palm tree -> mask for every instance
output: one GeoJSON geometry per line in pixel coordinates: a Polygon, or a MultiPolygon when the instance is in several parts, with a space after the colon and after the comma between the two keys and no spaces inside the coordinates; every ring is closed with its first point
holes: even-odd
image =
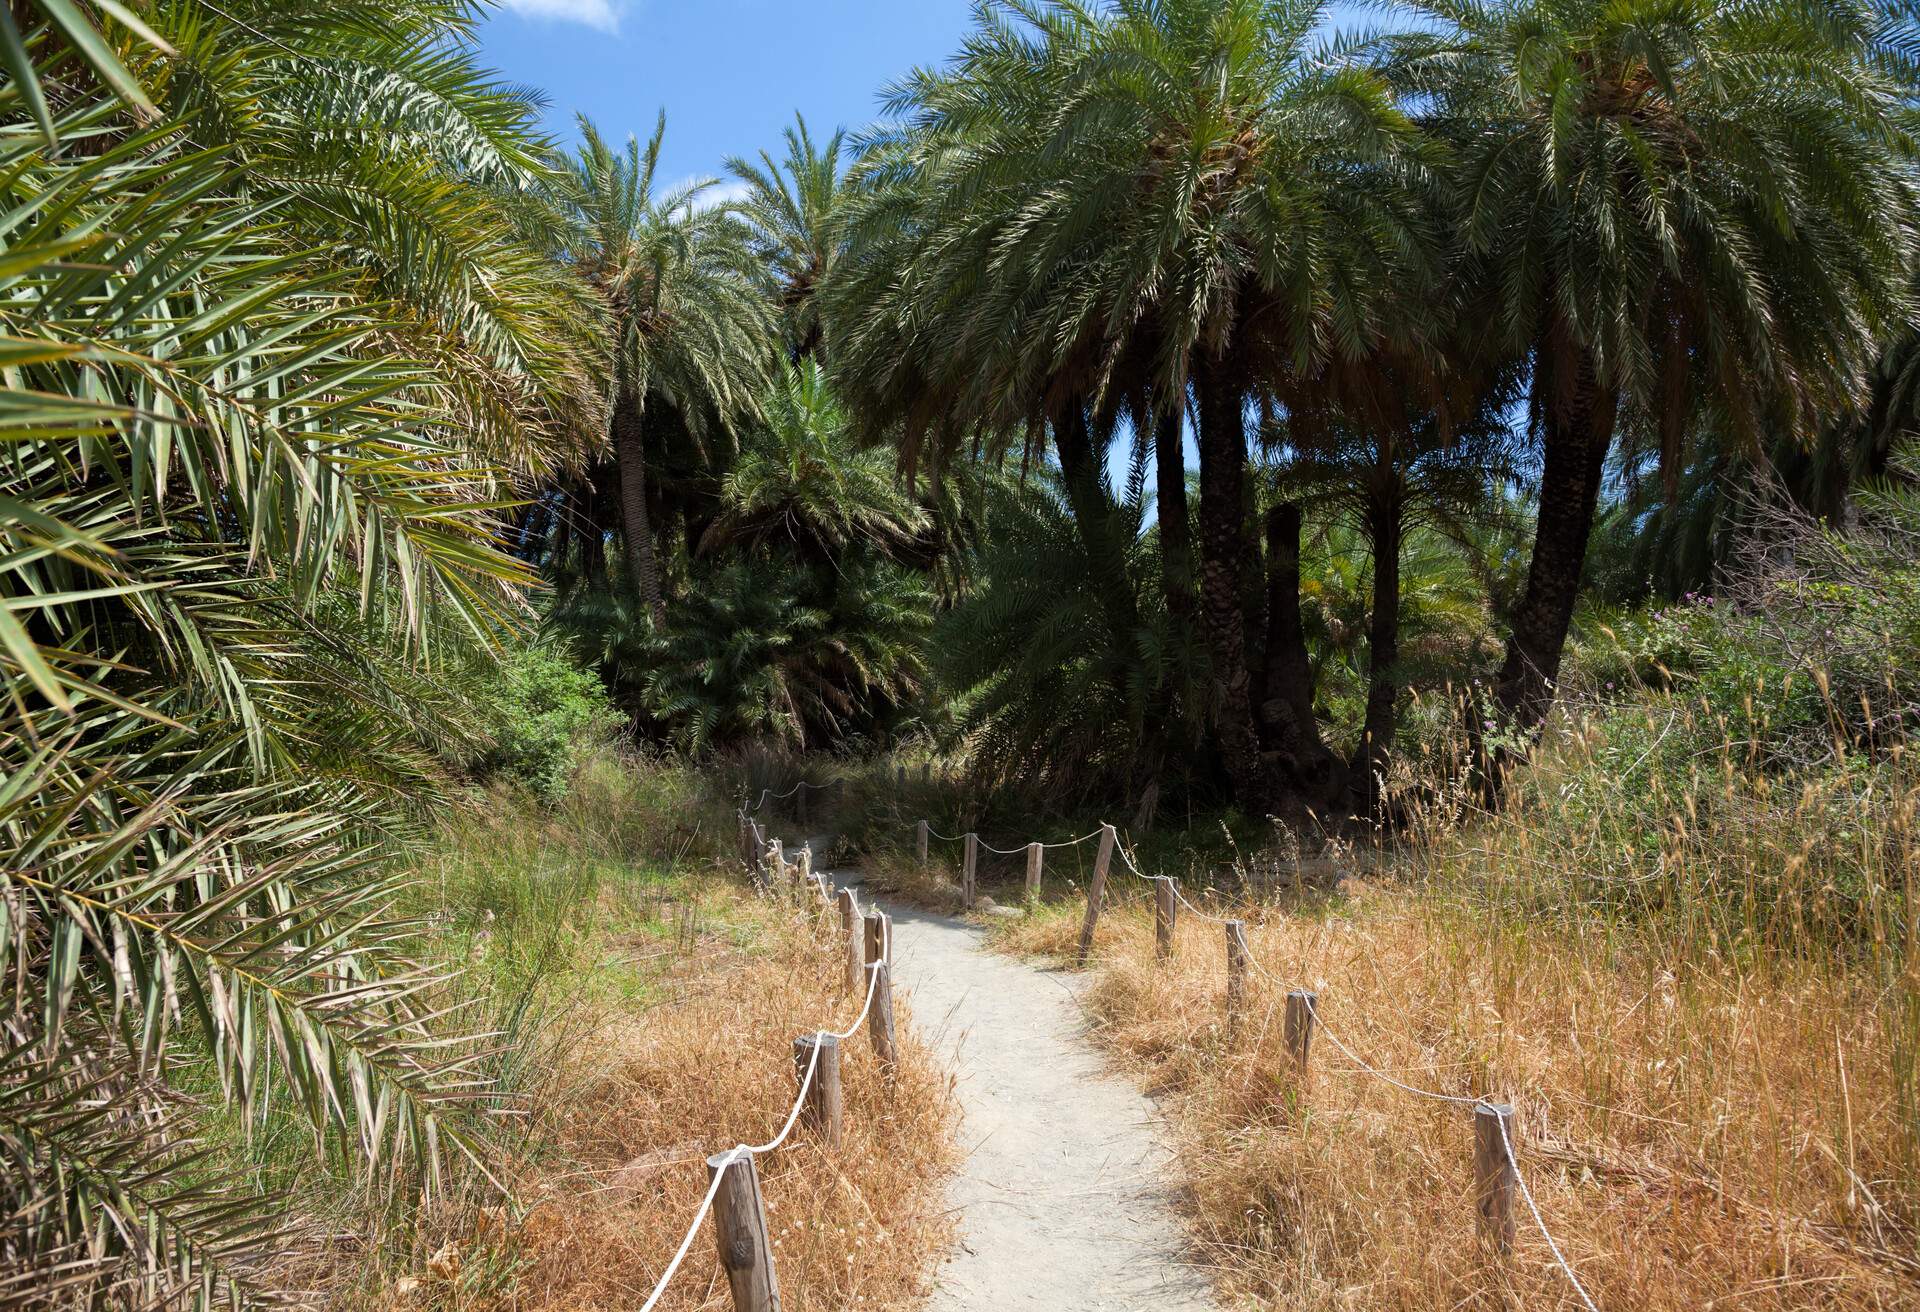
{"type": "Polygon", "coordinates": [[[1402,564],[1410,541],[1420,536],[1458,544],[1471,541],[1519,475],[1500,406],[1488,406],[1475,422],[1455,429],[1430,414],[1365,428],[1338,423],[1296,445],[1285,423],[1269,425],[1262,434],[1264,444],[1288,452],[1275,481],[1283,503],[1299,503],[1338,520],[1364,543],[1371,563],[1371,598],[1364,624],[1367,656],[1365,716],[1348,771],[1355,805],[1365,814],[1377,816],[1397,725],[1404,672],[1399,668],[1403,617],[1402,564]]]}
{"type": "Polygon", "coordinates": [[[752,231],[752,247],[773,287],[784,318],[789,352],[797,359],[819,355],[823,335],[818,290],[831,277],[843,240],[842,228],[846,178],[840,159],[846,132],[840,129],[822,145],[816,145],[803,116],[796,114],[794,124],[785,129],[786,158],[778,162],[763,149],[757,163],[736,156],[726,160],[727,171],[746,187],[738,211],[752,231]]]}
{"type": "Polygon", "coordinates": [[[827,566],[848,549],[864,546],[891,555],[910,545],[929,525],[930,515],[908,495],[896,477],[892,458],[881,448],[861,448],[854,443],[851,420],[835,396],[819,363],[810,359],[798,365],[785,364],[762,406],[764,419],[744,437],[742,451],[722,483],[720,512],[701,539],[702,553],[720,547],[756,547],[776,542],[792,549],[806,563],[827,566]]]}
{"type": "MultiPolygon", "coordinates": [[[[1145,400],[1162,418],[1177,412],[1191,389],[1198,417],[1201,612],[1210,647],[1217,734],[1238,796],[1247,807],[1276,812],[1287,796],[1328,786],[1328,761],[1313,725],[1294,714],[1300,696],[1257,698],[1263,679],[1248,656],[1245,563],[1258,555],[1248,529],[1247,410],[1260,397],[1308,405],[1339,382],[1335,363],[1351,365],[1382,345],[1389,306],[1421,285],[1420,255],[1435,245],[1423,226],[1419,138],[1382,83],[1360,67],[1318,58],[1308,41],[1324,10],[1307,0],[1121,0],[1107,8],[986,4],[961,56],[941,70],[918,72],[891,96],[899,129],[881,140],[873,171],[918,202],[903,208],[883,193],[872,207],[892,227],[853,283],[896,310],[860,309],[846,364],[1001,429],[1048,420],[1072,491],[1076,465],[1098,469],[1098,447],[1083,440],[1119,408],[1145,400]],[[923,382],[880,354],[900,342],[916,360],[953,361],[967,376],[923,382]]],[[[1408,330],[1419,318],[1408,310],[1393,321],[1408,330]]]]}
{"type": "MultiPolygon", "coordinates": [[[[384,244],[317,190],[340,182],[333,150],[316,146],[311,173],[285,178],[303,133],[379,121],[378,92],[428,72],[355,6],[293,5],[298,27],[277,40],[268,6],[140,6],[157,33],[119,19],[96,32],[84,5],[37,0],[45,23],[0,22],[0,211],[0,335],[8,344],[0,461],[0,750],[0,1101],[0,1298],[47,1295],[84,1305],[254,1301],[284,1213],[196,1153],[193,1103],[220,1100],[254,1124],[273,1106],[307,1114],[321,1152],[352,1155],[404,1188],[440,1177],[484,1135],[488,1041],[447,1031],[432,976],[407,958],[410,928],[389,914],[402,874],[384,860],[415,809],[446,798],[440,762],[475,734],[472,706],[445,677],[524,625],[529,572],[501,549],[496,516],[515,455],[542,458],[501,426],[511,414],[544,433],[543,368],[567,354],[576,306],[498,209],[460,226],[461,258],[404,262],[404,231],[384,244]],[[493,270],[517,304],[460,284],[493,270]],[[353,87],[313,84],[359,60],[353,87]],[[508,332],[486,309],[512,309],[508,332]]],[[[458,58],[437,68],[441,90],[500,123],[497,136],[368,145],[369,204],[387,204],[409,168],[450,207],[487,208],[494,146],[538,153],[519,107],[458,58]]],[[[393,17],[427,45],[460,41],[447,7],[421,3],[393,17]]]]}
{"type": "Polygon", "coordinates": [[[1412,0],[1432,28],[1393,37],[1380,46],[1385,72],[1452,151],[1462,278],[1491,334],[1531,364],[1531,413],[1541,443],[1538,520],[1529,572],[1495,688],[1499,706],[1525,729],[1539,725],[1550,706],[1608,458],[1624,408],[1643,410],[1671,469],[1699,406],[1713,410],[1724,432],[1752,446],[1768,431],[1806,434],[1861,395],[1878,346],[1911,309],[1914,198],[1902,101],[1872,11],[1705,0],[1504,0],[1491,4],[1412,0]]]}
{"type": "Polygon", "coordinates": [[[731,208],[699,203],[715,181],[703,178],[655,195],[655,180],[666,125],[664,111],[644,151],[634,138],[617,154],[584,117],[579,123],[584,140],[556,197],[566,222],[563,246],[582,277],[604,300],[612,329],[612,357],[605,389],[613,449],[619,473],[619,501],[628,579],[656,623],[665,623],[665,597],[649,508],[648,476],[650,424],[664,413],[700,442],[752,409],[768,371],[771,315],[760,293],[748,230],[731,208]]]}

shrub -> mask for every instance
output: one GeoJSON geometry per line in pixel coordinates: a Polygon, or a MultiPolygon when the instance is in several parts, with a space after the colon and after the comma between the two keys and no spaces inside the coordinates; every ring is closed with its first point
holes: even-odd
{"type": "Polygon", "coordinates": [[[485,771],[521,782],[544,801],[553,802],[562,795],[584,751],[612,736],[621,722],[597,676],[550,649],[535,647],[515,652],[502,663],[490,703],[495,743],[483,762],[485,771]]]}

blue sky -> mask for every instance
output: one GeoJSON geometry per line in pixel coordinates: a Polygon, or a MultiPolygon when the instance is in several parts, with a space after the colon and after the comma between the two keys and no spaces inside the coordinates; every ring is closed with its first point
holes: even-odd
{"type": "Polygon", "coordinates": [[[916,65],[941,62],[956,49],[970,17],[966,0],[586,0],[506,0],[481,33],[484,59],[509,79],[544,91],[551,130],[571,138],[574,113],[585,112],[610,139],[648,135],[662,106],[669,116],[660,174],[665,182],[722,173],[725,157],[768,149],[779,155],[780,133],[799,109],[820,138],[842,124],[858,129],[878,116],[878,91],[916,65]]]}

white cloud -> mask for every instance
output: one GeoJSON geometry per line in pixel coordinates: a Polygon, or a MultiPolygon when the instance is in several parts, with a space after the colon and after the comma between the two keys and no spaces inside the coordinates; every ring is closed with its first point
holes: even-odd
{"type": "Polygon", "coordinates": [[[507,9],[524,17],[554,21],[578,23],[608,33],[616,33],[619,25],[620,7],[616,0],[503,0],[507,9]]]}
{"type": "Polygon", "coordinates": [[[727,177],[704,189],[694,201],[695,210],[706,210],[742,200],[750,193],[751,188],[745,181],[735,178],[727,177]]]}

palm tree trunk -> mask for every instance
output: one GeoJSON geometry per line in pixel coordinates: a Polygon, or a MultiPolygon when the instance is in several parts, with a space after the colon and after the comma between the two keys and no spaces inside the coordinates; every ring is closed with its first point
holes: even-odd
{"type": "Polygon", "coordinates": [[[1209,647],[1217,734],[1224,762],[1240,806],[1250,813],[1274,815],[1283,801],[1271,769],[1262,756],[1253,707],[1242,598],[1243,566],[1250,547],[1246,527],[1246,443],[1243,387],[1229,371],[1207,361],[1194,370],[1200,416],[1200,555],[1202,616],[1209,647]]]}
{"type": "Polygon", "coordinates": [[[1126,574],[1124,544],[1117,540],[1114,523],[1116,508],[1105,481],[1100,452],[1096,450],[1084,408],[1076,402],[1067,405],[1053,423],[1053,433],[1067,496],[1092,572],[1106,601],[1105,609],[1117,642],[1131,643],[1138,624],[1137,601],[1132,580],[1126,574]]]}
{"type": "Polygon", "coordinates": [[[1373,560],[1373,590],[1369,634],[1369,685],[1361,743],[1352,768],[1367,815],[1379,814],[1380,780],[1388,764],[1395,731],[1398,689],[1394,668],[1398,660],[1398,639],[1401,619],[1400,570],[1403,530],[1401,508],[1396,498],[1376,495],[1367,509],[1373,560]]]}
{"type": "Polygon", "coordinates": [[[625,555],[628,575],[657,626],[664,626],[667,617],[647,502],[646,458],[641,411],[636,400],[623,395],[616,405],[614,416],[614,434],[619,473],[625,555]]]}
{"type": "Polygon", "coordinates": [[[1551,372],[1537,376],[1535,385],[1549,388],[1547,404],[1542,407],[1545,435],[1535,539],[1524,593],[1511,618],[1511,632],[1505,660],[1496,680],[1495,693],[1500,710],[1520,729],[1537,733],[1551,707],[1564,645],[1578,597],[1588,545],[1617,414],[1617,397],[1598,380],[1592,356],[1583,351],[1569,351],[1571,371],[1564,388],[1556,387],[1551,372]]]}
{"type": "Polygon", "coordinates": [[[1299,597],[1302,512],[1297,503],[1288,502],[1271,506],[1265,515],[1267,605],[1266,656],[1259,716],[1268,727],[1271,745],[1287,753],[1301,769],[1320,742],[1312,705],[1313,675],[1306,645],[1299,597]]]}
{"type": "Polygon", "coordinates": [[[1196,606],[1193,579],[1191,528],[1187,496],[1182,407],[1175,406],[1155,420],[1156,499],[1164,600],[1168,615],[1183,626],[1194,620],[1196,606]]]}

